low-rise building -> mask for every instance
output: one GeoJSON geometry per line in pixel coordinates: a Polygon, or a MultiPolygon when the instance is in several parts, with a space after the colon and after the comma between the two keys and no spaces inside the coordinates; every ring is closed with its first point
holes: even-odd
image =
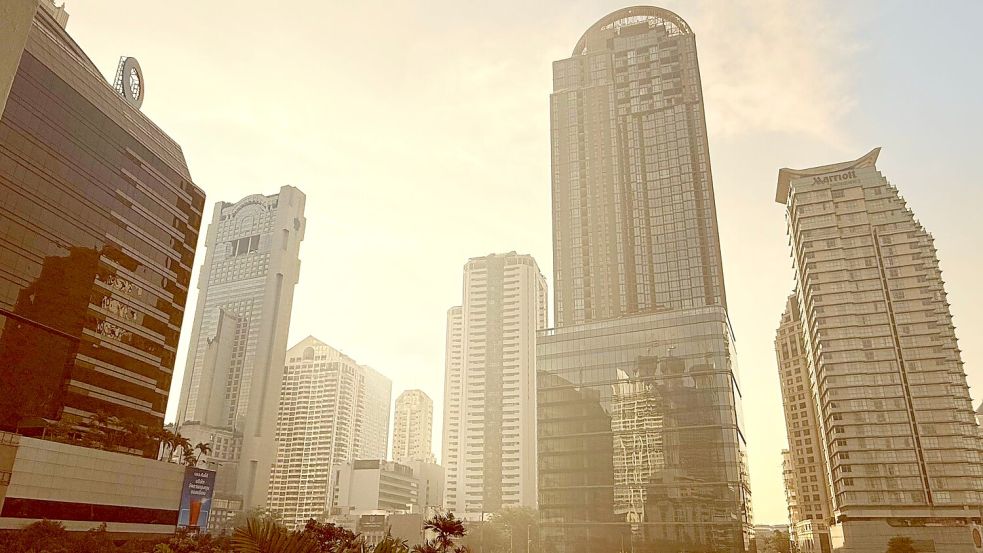
{"type": "Polygon", "coordinates": [[[59,521],[70,531],[85,531],[105,523],[109,532],[127,535],[162,535],[175,533],[178,522],[186,467],[153,459],[0,432],[0,530],[17,529],[41,520],[59,521]]]}
{"type": "Polygon", "coordinates": [[[358,515],[379,512],[395,514],[415,512],[418,504],[418,482],[411,468],[394,462],[379,460],[356,460],[350,463],[335,466],[333,470],[333,490],[330,508],[330,515],[358,515]]]}

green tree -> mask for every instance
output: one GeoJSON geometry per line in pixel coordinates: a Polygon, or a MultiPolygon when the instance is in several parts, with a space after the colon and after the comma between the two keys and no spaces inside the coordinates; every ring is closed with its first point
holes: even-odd
{"type": "Polygon", "coordinates": [[[372,553],[408,553],[409,549],[407,540],[396,538],[392,536],[388,529],[386,533],[381,541],[373,548],[372,553]]]}
{"type": "Polygon", "coordinates": [[[885,553],[917,553],[912,541],[911,538],[898,536],[890,539],[888,543],[888,547],[885,553]]]}
{"type": "Polygon", "coordinates": [[[229,535],[223,532],[217,535],[194,532],[187,529],[180,529],[165,542],[157,545],[153,553],[227,553],[232,551],[231,539],[229,535]]]}
{"type": "Polygon", "coordinates": [[[539,516],[537,510],[529,507],[508,507],[491,516],[491,524],[500,530],[501,535],[505,537],[505,546],[510,552],[519,553],[531,553],[538,550],[537,545],[539,541],[539,516]]]}
{"type": "Polygon", "coordinates": [[[463,523],[460,519],[455,518],[453,512],[449,512],[445,514],[438,513],[424,522],[424,529],[436,533],[432,545],[440,553],[445,553],[449,551],[453,551],[455,545],[454,540],[464,537],[466,533],[466,529],[463,523]]]}
{"type": "Polygon", "coordinates": [[[467,547],[472,551],[476,551],[484,553],[491,553],[508,552],[509,548],[509,538],[502,526],[489,521],[473,523],[468,526],[468,532],[460,541],[461,544],[467,547]]]}
{"type": "Polygon", "coordinates": [[[301,532],[301,534],[317,545],[316,553],[338,553],[350,549],[359,536],[347,529],[332,523],[322,523],[310,518],[301,532]]]}
{"type": "Polygon", "coordinates": [[[778,553],[790,553],[791,549],[791,542],[788,533],[779,530],[771,534],[768,539],[768,544],[772,549],[778,553]]]}

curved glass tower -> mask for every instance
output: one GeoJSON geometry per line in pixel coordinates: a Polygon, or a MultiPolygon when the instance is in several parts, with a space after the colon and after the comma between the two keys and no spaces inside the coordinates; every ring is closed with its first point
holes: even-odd
{"type": "Polygon", "coordinates": [[[570,58],[554,62],[554,91],[551,95],[552,189],[556,328],[541,332],[537,343],[539,508],[544,526],[544,540],[560,552],[655,551],[662,553],[701,551],[742,552],[750,549],[751,516],[734,342],[727,313],[695,36],[685,21],[669,11],[653,7],[631,7],[610,14],[591,26],[578,42],[570,58]]]}

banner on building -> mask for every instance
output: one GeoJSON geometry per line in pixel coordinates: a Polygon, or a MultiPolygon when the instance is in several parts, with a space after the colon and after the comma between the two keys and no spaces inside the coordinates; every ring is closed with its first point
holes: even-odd
{"type": "Polygon", "coordinates": [[[178,521],[178,528],[201,529],[206,529],[215,486],[215,478],[216,472],[212,470],[190,467],[186,469],[178,521]]]}

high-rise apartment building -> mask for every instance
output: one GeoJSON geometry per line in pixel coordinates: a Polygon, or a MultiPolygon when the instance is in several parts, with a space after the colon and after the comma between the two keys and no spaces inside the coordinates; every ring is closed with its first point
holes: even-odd
{"type": "MultiPolygon", "coordinates": [[[[264,505],[275,448],[274,432],[294,290],[300,271],[299,247],[305,231],[305,196],[299,189],[284,185],[276,195],[250,195],[234,203],[218,202],[206,235],[206,253],[198,283],[198,300],[177,415],[178,430],[191,439],[227,445],[211,455],[209,460],[220,464],[218,491],[240,497],[244,509],[264,505]]],[[[225,513],[216,513],[215,522],[227,517],[225,513]]]]}
{"type": "Polygon", "coordinates": [[[980,506],[983,502],[982,443],[976,423],[932,236],[922,227],[897,191],[876,168],[879,148],[856,160],[806,169],[779,171],[776,201],[785,206],[794,266],[804,348],[820,441],[817,445],[830,493],[830,535],[833,552],[883,551],[890,537],[911,537],[920,550],[942,553],[980,551],[980,506]]]}
{"type": "MultiPolygon", "coordinates": [[[[0,429],[32,434],[44,430],[40,420],[74,422],[100,411],[152,428],[162,428],[206,195],[193,183],[180,146],[139,110],[139,102],[118,92],[63,27],[68,15],[49,1],[11,0],[0,7],[0,51],[0,347],[0,429]]],[[[141,91],[136,73],[126,75],[126,85],[141,91]]],[[[146,455],[155,456],[157,447],[148,447],[146,455]]]]}
{"type": "Polygon", "coordinates": [[[463,475],[460,471],[462,458],[461,437],[464,410],[463,385],[463,309],[460,305],[449,308],[446,315],[445,354],[445,368],[441,462],[444,468],[444,503],[449,508],[457,508],[459,498],[456,482],[463,475]],[[453,493],[448,492],[449,487],[453,489],[453,493]]]}
{"type": "Polygon", "coordinates": [[[388,414],[391,382],[382,387],[378,381],[385,378],[314,337],[308,337],[288,350],[276,423],[276,460],[271,473],[267,506],[281,516],[284,523],[291,528],[301,527],[311,518],[320,519],[330,509],[332,482],[332,468],[360,459],[361,451],[377,451],[380,446],[379,440],[366,432],[366,425],[373,423],[369,411],[384,404],[388,414]],[[372,397],[384,390],[384,397],[372,397]],[[364,444],[367,439],[376,443],[364,444]]]}
{"type": "Polygon", "coordinates": [[[362,365],[361,369],[364,376],[364,392],[363,396],[365,404],[363,420],[361,424],[359,443],[359,448],[356,453],[356,459],[388,459],[390,413],[392,408],[392,380],[370,367],[362,365]]]}
{"type": "Polygon", "coordinates": [[[445,421],[449,421],[444,430],[445,506],[460,517],[474,518],[512,506],[536,506],[536,453],[535,332],[547,325],[547,285],[532,256],[511,252],[470,259],[464,268],[463,305],[448,312],[445,421]]]}
{"type": "Polygon", "coordinates": [[[685,21],[669,11],[651,7],[632,7],[609,14],[589,28],[575,46],[572,57],[553,63],[553,92],[550,97],[551,116],[555,313],[557,327],[634,314],[726,304],[695,36],[685,21]]]}
{"type": "Polygon", "coordinates": [[[538,385],[539,503],[543,536],[561,552],[651,549],[668,552],[703,551],[742,553],[751,547],[751,513],[734,341],[727,312],[695,34],[678,15],[660,8],[641,6],[614,11],[589,28],[576,44],[571,57],[554,62],[551,111],[553,238],[556,328],[538,334],[537,357],[538,385]]]}
{"type": "Polygon", "coordinates": [[[393,431],[393,451],[392,458],[395,462],[405,464],[410,461],[435,462],[432,447],[433,403],[429,396],[421,390],[416,389],[403,391],[395,402],[395,411],[393,431]]]}
{"type": "Polygon", "coordinates": [[[822,450],[823,441],[819,429],[803,338],[801,315],[797,297],[793,294],[789,298],[776,335],[775,346],[789,448],[784,452],[783,465],[791,534],[802,553],[829,553],[830,547],[826,521],[830,518],[829,501],[822,450]]]}

